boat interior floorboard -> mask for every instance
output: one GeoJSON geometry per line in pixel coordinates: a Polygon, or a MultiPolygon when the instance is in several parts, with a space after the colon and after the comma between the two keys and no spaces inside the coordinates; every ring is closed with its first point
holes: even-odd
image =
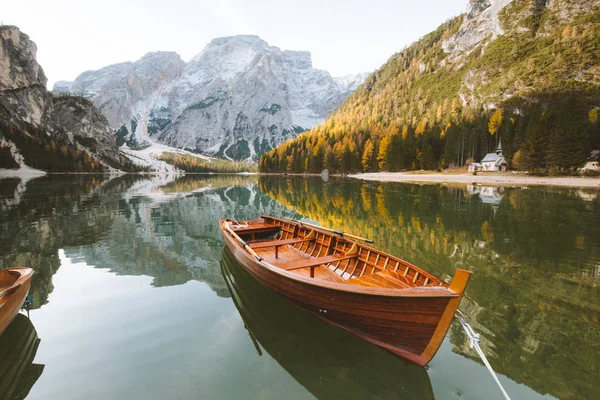
{"type": "MultiPolygon", "coordinates": [[[[256,251],[265,261],[273,265],[277,266],[294,262],[311,260],[311,257],[295,248],[289,245],[283,245],[279,247],[278,258],[276,258],[272,250],[267,248],[257,248],[256,251]]],[[[337,282],[348,282],[325,266],[322,265],[314,268],[314,278],[319,279],[337,282]]],[[[310,277],[310,268],[306,267],[293,270],[292,272],[302,276],[310,277]]]]}
{"type": "Polygon", "coordinates": [[[259,255],[267,262],[274,265],[279,265],[285,263],[293,262],[301,260],[306,260],[310,258],[308,255],[289,245],[282,245],[279,249],[278,254],[278,258],[275,258],[274,252],[269,248],[260,248],[256,249],[256,253],[259,255]]]}
{"type": "Polygon", "coordinates": [[[269,264],[299,275],[310,277],[312,269],[314,278],[328,281],[341,282],[358,286],[399,289],[430,285],[430,277],[425,277],[422,271],[416,271],[416,269],[373,249],[363,248],[338,237],[333,239],[322,233],[302,227],[294,227],[285,222],[272,224],[250,221],[237,223],[230,227],[244,237],[251,249],[269,264]]]}
{"type": "Polygon", "coordinates": [[[404,288],[411,287],[415,285],[413,284],[400,275],[397,274],[391,271],[385,271],[379,271],[374,274],[378,276],[379,276],[388,281],[399,287],[404,288]]]}
{"type": "MultiPolygon", "coordinates": [[[[328,281],[337,282],[347,282],[339,276],[334,272],[330,270],[325,266],[320,266],[315,268],[314,273],[314,278],[328,281]]],[[[306,268],[304,269],[300,269],[292,271],[292,272],[303,276],[310,277],[310,268],[306,268]]]]}

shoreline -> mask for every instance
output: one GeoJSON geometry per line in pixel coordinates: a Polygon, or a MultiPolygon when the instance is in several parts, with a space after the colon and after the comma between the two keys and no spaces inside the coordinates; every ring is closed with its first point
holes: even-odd
{"type": "Polygon", "coordinates": [[[257,172],[186,172],[182,170],[177,173],[167,173],[159,171],[140,171],[136,172],[126,171],[98,171],[94,172],[86,171],[50,171],[36,170],[31,168],[9,169],[0,168],[0,179],[6,179],[15,178],[28,180],[41,177],[53,175],[75,175],[116,176],[132,175],[143,176],[173,176],[182,177],[192,175],[232,175],[255,176],[261,174],[257,172]]]}
{"type": "Polygon", "coordinates": [[[446,174],[440,173],[415,174],[403,172],[379,172],[377,173],[369,173],[355,174],[347,175],[351,178],[360,179],[370,181],[390,182],[423,183],[433,184],[442,183],[479,184],[485,184],[497,186],[530,186],[534,185],[547,186],[580,187],[600,189],[600,178],[576,177],[543,177],[516,175],[515,176],[499,175],[446,174]]]}
{"type": "Polygon", "coordinates": [[[44,176],[48,174],[47,172],[29,167],[25,165],[17,169],[8,169],[0,168],[0,179],[17,178],[24,180],[29,180],[44,176]]]}

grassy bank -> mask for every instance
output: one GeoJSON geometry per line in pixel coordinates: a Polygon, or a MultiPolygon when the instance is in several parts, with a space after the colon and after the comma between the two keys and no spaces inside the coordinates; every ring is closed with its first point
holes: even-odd
{"type": "Polygon", "coordinates": [[[191,155],[170,153],[165,152],[160,155],[158,159],[174,166],[186,172],[195,173],[229,173],[252,172],[258,172],[257,164],[219,159],[215,158],[205,159],[191,155]]]}

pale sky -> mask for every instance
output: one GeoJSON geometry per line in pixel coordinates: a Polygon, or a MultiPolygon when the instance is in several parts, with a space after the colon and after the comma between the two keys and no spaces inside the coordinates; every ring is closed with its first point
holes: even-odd
{"type": "Polygon", "coordinates": [[[38,48],[38,60],[47,75],[49,88],[58,80],[72,80],[80,73],[123,61],[135,61],[148,52],[160,50],[177,52],[186,62],[201,51],[212,38],[242,34],[256,34],[269,43],[284,50],[303,50],[312,52],[313,66],[330,72],[333,76],[372,71],[380,67],[393,54],[435,28],[448,19],[465,11],[468,0],[342,0],[326,1],[310,0],[288,1],[196,0],[96,0],[0,0],[0,23],[16,25],[36,43],[38,48]]]}

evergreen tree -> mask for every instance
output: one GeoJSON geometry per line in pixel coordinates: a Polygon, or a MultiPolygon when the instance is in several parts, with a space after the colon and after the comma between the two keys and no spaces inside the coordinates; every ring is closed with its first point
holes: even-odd
{"type": "Polygon", "coordinates": [[[388,135],[383,138],[380,143],[378,157],[377,155],[378,166],[380,170],[388,170],[390,165],[392,149],[392,137],[388,135]]]}
{"type": "Polygon", "coordinates": [[[525,131],[525,141],[522,148],[523,169],[531,171],[547,171],[547,137],[545,133],[545,127],[546,119],[544,114],[540,110],[536,110],[533,115],[529,118],[529,122],[525,131]]]}
{"type": "Polygon", "coordinates": [[[362,158],[361,162],[362,166],[362,170],[365,172],[369,170],[371,167],[373,162],[373,158],[374,150],[373,142],[369,139],[365,144],[362,158]]]}
{"type": "Polygon", "coordinates": [[[494,136],[499,130],[502,125],[503,119],[503,115],[502,110],[498,109],[492,114],[488,126],[488,130],[491,135],[494,136]]]}

